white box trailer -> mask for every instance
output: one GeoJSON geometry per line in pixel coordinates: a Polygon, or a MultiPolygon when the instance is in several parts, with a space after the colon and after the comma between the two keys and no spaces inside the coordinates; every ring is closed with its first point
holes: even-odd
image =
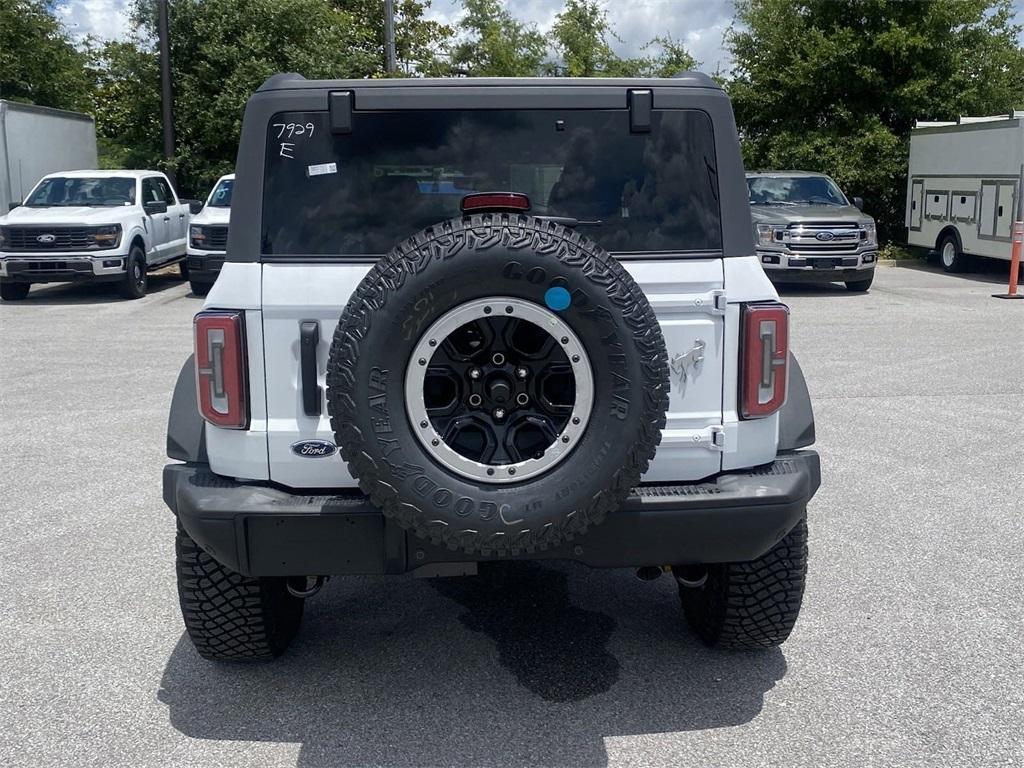
{"type": "Polygon", "coordinates": [[[0,100],[0,214],[7,212],[11,203],[20,203],[44,175],[54,172],[97,168],[98,163],[95,124],[91,116],[80,113],[0,100]]]}
{"type": "Polygon", "coordinates": [[[936,249],[946,269],[955,270],[964,264],[964,254],[1010,260],[1012,227],[1020,199],[1020,179],[1024,162],[1024,111],[997,116],[972,118],[963,116],[956,122],[917,122],[911,133],[905,222],[910,245],[936,249]]]}

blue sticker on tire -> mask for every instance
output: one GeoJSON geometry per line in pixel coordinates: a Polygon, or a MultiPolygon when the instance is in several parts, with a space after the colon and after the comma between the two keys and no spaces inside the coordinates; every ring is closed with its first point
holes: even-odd
{"type": "Polygon", "coordinates": [[[544,298],[546,306],[553,311],[562,311],[568,308],[571,303],[571,296],[568,290],[563,287],[557,286],[549,288],[545,293],[544,298]]]}

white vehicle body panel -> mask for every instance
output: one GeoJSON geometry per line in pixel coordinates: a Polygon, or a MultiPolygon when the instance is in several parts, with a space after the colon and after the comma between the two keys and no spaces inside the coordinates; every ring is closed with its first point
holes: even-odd
{"type": "MultiPolygon", "coordinates": [[[[248,432],[205,426],[212,470],[231,477],[268,480],[293,488],[355,487],[356,483],[338,454],[322,458],[301,457],[292,453],[291,444],[307,439],[334,440],[324,398],[319,416],[307,416],[303,411],[299,378],[299,322],[317,320],[321,337],[317,352],[318,383],[325,394],[326,367],[333,333],[346,301],[369,270],[370,264],[247,264],[227,262],[204,307],[246,310],[251,421],[248,432]]],[[[777,299],[777,294],[753,255],[747,258],[628,261],[623,264],[645,292],[660,322],[670,359],[684,358],[702,343],[702,361],[673,369],[667,422],[660,447],[643,480],[653,482],[696,481],[724,470],[771,462],[776,455],[778,416],[741,422],[737,412],[739,302],[777,299]]]]}
{"type": "Polygon", "coordinates": [[[1019,178],[1024,157],[1024,112],[1016,112],[1013,117],[1003,116],[984,119],[962,118],[960,123],[920,124],[911,133],[909,166],[905,218],[909,244],[934,249],[943,233],[956,229],[964,253],[1006,260],[1010,258],[1011,229],[1020,196],[1019,178]]]}

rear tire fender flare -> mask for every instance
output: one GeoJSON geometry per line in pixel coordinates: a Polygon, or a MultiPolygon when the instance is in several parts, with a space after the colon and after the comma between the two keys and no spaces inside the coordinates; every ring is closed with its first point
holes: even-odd
{"type": "Polygon", "coordinates": [[[205,423],[198,408],[195,379],[194,355],[190,355],[180,370],[174,389],[168,423],[166,450],[169,458],[190,463],[209,463],[205,443],[205,423]]]}
{"type": "Polygon", "coordinates": [[[779,437],[777,450],[781,452],[809,446],[815,442],[815,427],[813,411],[806,382],[796,356],[790,353],[787,398],[779,414],[779,437]]]}

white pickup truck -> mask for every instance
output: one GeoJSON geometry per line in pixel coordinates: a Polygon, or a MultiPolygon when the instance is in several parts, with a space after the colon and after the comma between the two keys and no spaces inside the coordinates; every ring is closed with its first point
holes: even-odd
{"type": "Polygon", "coordinates": [[[148,270],[182,261],[182,274],[187,278],[186,239],[192,201],[179,200],[166,175],[153,171],[108,171],[84,170],[56,173],[43,177],[22,203],[13,206],[0,220],[0,297],[7,302],[26,298],[33,283],[100,281],[119,282],[122,296],[138,299],[146,294],[148,270]]]}

